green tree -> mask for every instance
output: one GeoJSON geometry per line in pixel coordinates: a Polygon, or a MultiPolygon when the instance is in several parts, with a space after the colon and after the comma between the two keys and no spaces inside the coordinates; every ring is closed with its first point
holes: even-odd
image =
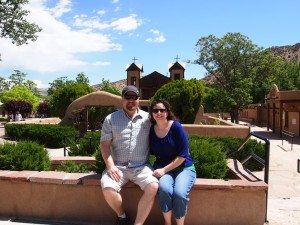
{"type": "Polygon", "coordinates": [[[51,113],[53,116],[57,116],[61,118],[63,118],[65,114],[67,108],[72,102],[78,98],[87,94],[93,92],[93,90],[89,85],[85,84],[72,83],[64,87],[58,89],[51,95],[49,104],[51,113]]]}
{"type": "Polygon", "coordinates": [[[258,92],[255,88],[260,86],[266,80],[268,80],[268,84],[264,88],[265,90],[259,90],[259,95],[256,99],[263,98],[266,93],[262,94],[267,88],[268,91],[271,87],[271,82],[279,71],[280,66],[279,59],[251,42],[249,38],[239,33],[228,33],[222,38],[218,38],[213,35],[210,35],[199,39],[196,45],[199,56],[195,63],[202,65],[207,70],[208,74],[213,76],[216,80],[215,87],[217,89],[220,105],[223,112],[230,112],[232,121],[238,123],[238,110],[248,105],[253,102],[253,95],[258,92]]]}
{"type": "Polygon", "coordinates": [[[67,79],[67,77],[61,77],[55,80],[51,83],[49,83],[50,86],[47,91],[48,93],[48,95],[52,95],[55,91],[59,89],[74,83],[76,82],[67,79]]]}
{"type": "Polygon", "coordinates": [[[89,85],[89,80],[87,76],[82,72],[78,74],[76,78],[76,83],[81,84],[85,84],[89,85]]]}
{"type": "Polygon", "coordinates": [[[168,83],[161,87],[150,100],[150,102],[156,99],[163,99],[167,100],[171,104],[172,110],[182,123],[194,123],[195,118],[203,99],[204,91],[204,86],[202,82],[196,79],[192,79],[190,80],[175,80],[168,83]]]}
{"type": "Polygon", "coordinates": [[[292,90],[300,90],[300,63],[298,62],[285,62],[282,64],[283,70],[282,68],[282,73],[278,76],[277,76],[275,81],[274,83],[278,85],[279,90],[283,91],[292,90]]]}
{"type": "Polygon", "coordinates": [[[34,110],[36,110],[39,102],[39,98],[32,93],[29,89],[23,86],[14,86],[11,90],[7,91],[4,91],[0,93],[0,101],[5,104],[7,102],[13,100],[20,101],[24,101],[30,103],[33,107],[34,110]]]}
{"type": "Polygon", "coordinates": [[[115,95],[121,96],[121,94],[120,90],[116,87],[111,85],[110,81],[108,80],[102,79],[102,86],[101,90],[104,91],[108,92],[115,95]]]}
{"type": "Polygon", "coordinates": [[[89,80],[83,72],[77,74],[76,80],[68,80],[66,76],[61,77],[55,80],[51,83],[49,83],[50,86],[47,91],[48,93],[48,95],[52,95],[55,91],[61,88],[74,84],[74,83],[81,84],[89,85],[89,80]]]}
{"type": "Polygon", "coordinates": [[[37,96],[39,99],[41,96],[36,84],[32,81],[28,80],[25,79],[27,75],[27,74],[18,70],[14,70],[15,73],[11,74],[8,79],[6,79],[2,77],[0,77],[0,87],[1,91],[8,91],[14,87],[17,86],[21,86],[25,87],[31,91],[33,95],[37,96]]]}
{"type": "Polygon", "coordinates": [[[8,0],[6,1],[0,1],[0,38],[7,38],[11,39],[13,44],[19,45],[26,44],[28,40],[35,41],[37,37],[36,33],[40,32],[41,28],[37,25],[33,23],[27,22],[26,17],[30,11],[22,9],[23,5],[28,3],[28,0],[16,0],[12,1],[8,0]]]}

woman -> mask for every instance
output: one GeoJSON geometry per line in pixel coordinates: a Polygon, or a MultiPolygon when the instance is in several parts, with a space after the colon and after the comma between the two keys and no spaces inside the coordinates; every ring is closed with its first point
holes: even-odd
{"type": "Polygon", "coordinates": [[[171,225],[172,211],[175,217],[177,225],[183,225],[187,211],[187,204],[189,200],[188,196],[196,178],[196,172],[193,160],[189,152],[188,139],[186,134],[181,124],[174,119],[174,114],[171,112],[170,105],[166,100],[157,100],[152,103],[150,107],[150,119],[152,123],[152,127],[150,129],[150,153],[156,156],[156,160],[154,164],[154,170],[153,175],[159,178],[159,189],[158,194],[160,206],[165,220],[165,225],[171,225]]]}

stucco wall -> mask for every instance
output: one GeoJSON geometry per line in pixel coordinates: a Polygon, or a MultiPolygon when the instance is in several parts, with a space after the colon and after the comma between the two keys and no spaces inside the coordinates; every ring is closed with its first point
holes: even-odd
{"type": "MultiPolygon", "coordinates": [[[[100,183],[100,175],[82,174],[70,174],[62,172],[10,171],[0,171],[0,198],[1,202],[0,207],[0,216],[9,216],[16,217],[46,219],[56,221],[71,221],[100,224],[111,224],[115,219],[115,215],[104,200],[101,190],[100,183]]],[[[265,219],[266,205],[266,192],[267,186],[264,182],[260,181],[251,182],[246,180],[231,180],[197,179],[190,194],[190,198],[188,214],[186,220],[186,225],[255,225],[263,225],[265,219]]],[[[143,192],[137,186],[132,183],[128,183],[122,191],[124,202],[124,206],[131,218],[135,218],[137,203],[143,192]]],[[[146,225],[160,224],[164,222],[156,199],[155,204],[146,222],[146,225]]]]}

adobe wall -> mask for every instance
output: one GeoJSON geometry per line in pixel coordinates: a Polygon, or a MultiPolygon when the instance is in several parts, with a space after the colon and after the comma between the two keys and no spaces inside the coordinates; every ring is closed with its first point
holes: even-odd
{"type": "MultiPolygon", "coordinates": [[[[101,175],[95,174],[86,174],[58,172],[48,171],[49,172],[26,171],[0,171],[0,197],[1,201],[0,208],[0,216],[11,217],[45,219],[55,221],[79,222],[101,224],[112,224],[115,220],[115,214],[108,206],[104,199],[101,191],[100,182],[101,175]]],[[[186,225],[256,225],[263,225],[265,221],[266,209],[266,195],[267,185],[263,181],[250,179],[219,180],[215,179],[200,179],[198,178],[191,191],[188,213],[186,219],[186,225]]],[[[122,191],[124,206],[129,214],[130,218],[135,218],[136,209],[138,201],[142,195],[142,191],[137,186],[132,183],[128,183],[122,191]]],[[[163,218],[159,209],[158,202],[156,198],[154,206],[145,224],[146,225],[163,224],[163,218]]],[[[238,173],[244,169],[237,168],[238,173]]]]}

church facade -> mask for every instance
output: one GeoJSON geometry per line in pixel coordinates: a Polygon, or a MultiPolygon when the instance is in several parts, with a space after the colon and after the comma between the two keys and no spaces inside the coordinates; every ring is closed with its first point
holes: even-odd
{"type": "Polygon", "coordinates": [[[184,75],[185,69],[182,63],[181,63],[177,61],[176,62],[172,64],[169,68],[169,72],[170,76],[168,77],[156,71],[153,72],[148,75],[144,76],[143,75],[143,65],[141,64],[137,64],[133,63],[127,66],[126,70],[127,72],[127,85],[132,85],[136,86],[139,90],[140,94],[140,99],[143,100],[149,100],[156,92],[156,91],[164,85],[174,80],[180,80],[184,79],[184,75]]]}

